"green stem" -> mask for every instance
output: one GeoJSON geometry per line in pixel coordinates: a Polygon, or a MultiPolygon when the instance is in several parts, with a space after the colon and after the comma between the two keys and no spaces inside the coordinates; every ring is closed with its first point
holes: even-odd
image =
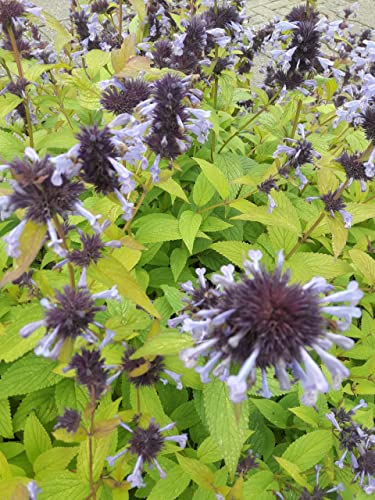
{"type": "Polygon", "coordinates": [[[292,130],[291,135],[290,137],[293,139],[295,135],[299,120],[302,107],[302,99],[298,99],[297,108],[292,130]]]}
{"type": "MultiPolygon", "coordinates": [[[[65,250],[69,251],[66,241],[66,240],[63,228],[60,223],[58,219],[57,215],[53,215],[52,219],[54,223],[57,232],[59,236],[62,241],[62,245],[65,250]]],[[[69,260],[67,264],[70,282],[70,286],[75,289],[75,281],[74,270],[73,266],[69,260]]]]}
{"type": "MultiPolygon", "coordinates": [[[[286,256],[285,259],[288,260],[291,256],[295,254],[298,249],[302,244],[306,242],[309,237],[318,226],[323,219],[325,215],[325,211],[322,211],[321,213],[309,229],[305,232],[292,249],[286,256]]],[[[334,200],[337,200],[342,194],[348,185],[350,180],[346,180],[339,190],[335,193],[334,200]]]]}
{"type": "Polygon", "coordinates": [[[95,389],[91,389],[90,415],[90,429],[88,434],[89,448],[89,472],[90,494],[91,499],[96,500],[96,491],[94,479],[94,458],[93,447],[94,425],[94,421],[96,405],[95,389]]]}
{"type": "MultiPolygon", "coordinates": [[[[7,28],[7,29],[13,52],[18,71],[19,77],[24,79],[25,78],[21,59],[13,29],[10,23],[7,28]]],[[[26,96],[24,100],[24,104],[28,134],[29,135],[30,147],[34,147],[33,131],[32,126],[29,105],[29,100],[26,93],[26,96]]]]}
{"type": "Polygon", "coordinates": [[[119,0],[119,38],[120,46],[122,43],[122,39],[123,21],[123,0],[119,0]]]}
{"type": "Polygon", "coordinates": [[[248,120],[235,132],[226,140],[220,148],[218,152],[219,155],[225,147],[226,147],[229,142],[241,132],[260,116],[263,112],[267,110],[268,106],[270,106],[278,97],[279,96],[279,92],[265,105],[253,116],[248,120]]]}

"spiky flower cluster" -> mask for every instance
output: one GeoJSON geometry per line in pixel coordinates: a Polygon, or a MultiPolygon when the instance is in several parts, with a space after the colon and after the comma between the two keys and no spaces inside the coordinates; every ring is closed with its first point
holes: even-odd
{"type": "Polygon", "coordinates": [[[132,473],[127,477],[127,481],[134,487],[140,488],[145,486],[142,476],[144,464],[155,465],[159,473],[161,478],[165,478],[166,474],[158,462],[156,457],[160,453],[164,446],[165,442],[176,442],[182,448],[186,447],[187,435],[185,434],[170,436],[163,436],[163,432],[171,430],[175,426],[174,422],[161,428],[152,419],[146,429],[140,426],[133,430],[122,421],[119,425],[131,433],[131,437],[126,448],[113,456],[107,457],[107,462],[112,467],[116,461],[127,452],[138,457],[132,473]]]}
{"type": "Polygon", "coordinates": [[[64,415],[57,417],[57,422],[53,429],[63,428],[68,432],[75,434],[80,426],[81,420],[81,414],[74,409],[70,409],[64,408],[64,415]]]}
{"type": "Polygon", "coordinates": [[[139,78],[136,79],[128,78],[121,80],[117,79],[102,92],[101,103],[105,109],[112,112],[117,115],[125,113],[132,113],[135,107],[143,101],[149,98],[150,94],[150,86],[146,82],[139,78]]]}
{"type": "Polygon", "coordinates": [[[333,287],[323,278],[317,277],[305,284],[289,283],[291,273],[281,271],[284,261],[282,251],[278,256],[276,270],[269,272],[259,264],[263,254],[259,251],[249,251],[250,260],[244,262],[245,274],[235,281],[233,265],[223,266],[220,274],[212,275],[212,285],[204,277],[205,269],[197,270],[200,285],[196,289],[191,282],[184,285],[184,290],[188,292],[187,305],[181,316],[170,322],[170,327],[181,323],[181,330],[190,333],[196,345],[181,352],[180,356],[187,367],[195,367],[202,356],[206,363],[195,368],[204,383],[208,383],[210,373],[226,381],[229,388],[231,400],[236,403],[243,401],[247,395],[247,390],[255,383],[257,367],[262,371],[262,396],[271,397],[267,381],[267,369],[273,367],[281,388],[287,391],[290,387],[290,369],[294,380],[299,379],[304,390],[302,400],[305,405],[314,405],[320,392],[328,392],[329,385],[321,369],[309,351],[315,351],[332,375],[332,386],[337,389],[350,372],[338,359],[326,351],[334,344],[346,349],[352,348],[353,342],[350,338],[332,332],[329,317],[334,316],[338,331],[343,331],[349,328],[353,317],[360,318],[361,312],[356,305],[363,295],[355,281],[349,283],[346,290],[329,294],[333,287]]]}
{"type": "Polygon", "coordinates": [[[361,487],[367,495],[375,494],[375,428],[369,429],[354,421],[353,418],[357,410],[368,406],[364,400],[361,400],[358,405],[348,411],[343,408],[333,409],[332,412],[326,414],[326,418],[333,424],[335,430],[338,431],[337,438],[340,444],[340,449],[344,450],[340,459],[334,463],[341,469],[344,468],[347,458],[349,458],[349,464],[354,474],[353,481],[358,481],[361,487]]]}
{"type": "Polygon", "coordinates": [[[106,331],[106,336],[100,345],[103,347],[113,336],[113,332],[105,329],[106,328],[95,320],[96,313],[106,309],[105,306],[97,306],[95,300],[120,300],[116,286],[109,290],[93,294],[88,291],[86,280],[86,273],[83,272],[77,288],[65,286],[62,292],[56,291],[54,301],[51,302],[45,298],[41,300],[41,304],[45,310],[44,319],[25,325],[19,332],[22,337],[26,338],[39,328],[44,327],[46,330],[46,334],[40,341],[35,350],[35,354],[54,359],[57,358],[65,342],[69,339],[74,342],[80,336],[84,338],[90,343],[98,343],[98,338],[92,330],[94,326],[99,329],[106,331]]]}
{"type": "Polygon", "coordinates": [[[355,180],[359,181],[362,192],[366,191],[366,183],[372,178],[368,174],[365,164],[361,159],[362,154],[356,153],[350,155],[345,151],[336,161],[341,164],[345,171],[347,178],[351,184],[355,180]]]}
{"type": "Polygon", "coordinates": [[[19,209],[26,209],[24,219],[4,238],[7,244],[8,255],[18,258],[20,254],[19,245],[19,240],[28,220],[47,225],[50,241],[49,245],[59,256],[66,256],[66,250],[62,247],[63,240],[55,227],[56,217],[66,220],[69,214],[81,215],[87,219],[95,230],[100,233],[101,229],[96,220],[101,216],[95,217],[82,206],[79,197],[85,186],[80,182],[71,180],[64,175],[60,176],[58,186],[54,181],[55,167],[48,156],[41,159],[33,149],[26,147],[24,160],[16,159],[1,168],[10,170],[13,178],[11,182],[13,193],[9,195],[1,197],[0,202],[2,210],[2,218],[8,217],[11,213],[19,209]]]}
{"type": "Polygon", "coordinates": [[[340,213],[343,219],[345,228],[350,229],[352,222],[352,215],[347,211],[345,209],[346,206],[340,194],[340,189],[332,191],[320,196],[307,197],[305,200],[308,202],[319,199],[324,202],[324,208],[331,216],[333,219],[335,216],[335,212],[340,213]]]}
{"type": "Polygon", "coordinates": [[[96,349],[90,350],[83,348],[80,353],[76,353],[72,358],[67,368],[76,370],[76,379],[79,384],[87,387],[89,393],[94,400],[98,400],[103,393],[108,389],[108,371],[104,365],[104,360],[102,357],[100,349],[96,349]]]}

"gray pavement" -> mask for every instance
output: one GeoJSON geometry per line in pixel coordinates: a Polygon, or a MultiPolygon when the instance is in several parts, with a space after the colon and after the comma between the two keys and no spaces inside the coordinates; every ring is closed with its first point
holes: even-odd
{"type": "MultiPolygon", "coordinates": [[[[248,11],[250,15],[250,23],[254,25],[262,24],[273,18],[276,15],[282,16],[289,12],[292,7],[304,2],[301,0],[248,0],[248,11]]],[[[375,29],[375,0],[359,0],[360,9],[357,18],[350,21],[360,29],[371,28],[375,29]]],[[[327,15],[330,19],[334,19],[343,12],[343,10],[353,4],[354,0],[318,0],[318,7],[319,11],[327,15]]],[[[69,10],[69,0],[33,0],[35,4],[45,9],[59,19],[67,19],[69,10]]]]}

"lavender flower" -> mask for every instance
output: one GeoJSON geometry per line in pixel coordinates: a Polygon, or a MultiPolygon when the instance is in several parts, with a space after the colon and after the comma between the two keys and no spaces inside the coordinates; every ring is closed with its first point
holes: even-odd
{"type": "Polygon", "coordinates": [[[350,155],[345,151],[336,161],[341,164],[345,171],[350,184],[355,180],[359,180],[362,192],[366,191],[366,182],[370,180],[370,177],[367,176],[366,171],[365,164],[361,160],[361,154],[357,153],[350,155]]]}
{"type": "Polygon", "coordinates": [[[338,194],[338,190],[334,191],[331,191],[319,197],[310,197],[306,198],[306,201],[310,202],[314,200],[319,199],[323,201],[325,206],[325,210],[330,214],[333,219],[336,211],[342,215],[344,222],[344,227],[348,229],[351,227],[352,221],[352,217],[350,213],[345,210],[346,205],[343,201],[342,197],[337,195],[338,194]]]}
{"type": "Polygon", "coordinates": [[[257,461],[257,455],[254,454],[252,450],[249,450],[246,456],[239,461],[237,468],[237,473],[244,475],[246,475],[248,471],[258,468],[259,468],[259,464],[257,461]]]}
{"type": "Polygon", "coordinates": [[[162,434],[164,431],[168,431],[174,427],[175,423],[169,424],[161,428],[156,424],[154,420],[151,420],[147,428],[137,427],[134,431],[122,421],[120,425],[132,434],[127,447],[114,456],[107,457],[107,461],[110,466],[113,466],[116,460],[128,452],[137,456],[136,463],[132,473],[127,477],[127,481],[131,483],[131,487],[141,488],[145,486],[142,476],[143,467],[145,463],[151,464],[155,465],[161,478],[165,478],[166,474],[162,469],[156,458],[163,448],[165,443],[169,441],[176,442],[182,448],[186,447],[187,435],[185,434],[164,437],[162,434]]]}
{"type": "Polygon", "coordinates": [[[316,473],[316,477],[315,479],[316,483],[312,492],[310,493],[305,487],[302,493],[299,498],[299,500],[309,500],[322,499],[326,497],[330,493],[344,491],[343,483],[340,483],[335,487],[328,489],[324,489],[319,486],[319,483],[321,467],[319,464],[315,466],[316,473]]]}
{"type": "MultiPolygon", "coordinates": [[[[45,310],[45,314],[44,319],[27,324],[19,332],[22,337],[26,338],[38,329],[42,327],[46,328],[46,333],[35,349],[35,354],[56,359],[65,341],[70,338],[73,342],[79,336],[81,336],[91,343],[97,343],[98,339],[91,329],[92,326],[105,330],[104,326],[99,323],[95,320],[96,312],[105,310],[105,306],[96,306],[95,300],[120,300],[116,287],[109,290],[91,295],[87,288],[86,279],[86,273],[83,271],[78,288],[72,288],[66,285],[62,292],[56,291],[54,304],[46,299],[42,299],[41,304],[45,310]]],[[[106,335],[111,335],[112,331],[106,330],[106,335]]]]}
{"type": "Polygon", "coordinates": [[[107,389],[108,385],[107,381],[108,375],[108,370],[105,369],[104,365],[104,361],[101,357],[101,352],[97,349],[90,351],[86,349],[82,349],[80,353],[76,353],[71,360],[67,368],[76,370],[76,377],[79,384],[86,386],[90,394],[96,400],[98,400],[102,394],[107,389]]]}
{"type": "Polygon", "coordinates": [[[61,175],[61,183],[57,186],[53,184],[52,180],[55,169],[48,156],[41,159],[33,149],[26,147],[24,160],[15,159],[8,166],[14,178],[12,185],[14,192],[5,198],[7,213],[12,212],[18,209],[26,209],[25,219],[3,239],[7,242],[8,254],[13,257],[19,257],[19,239],[28,220],[47,225],[50,241],[49,245],[59,255],[64,257],[67,253],[61,245],[62,241],[59,237],[53,222],[54,217],[58,216],[65,219],[70,212],[85,217],[96,231],[100,233],[101,229],[97,223],[97,218],[84,209],[78,197],[84,188],[83,183],[71,181],[61,175]]]}
{"type": "Polygon", "coordinates": [[[14,0],[0,0],[0,22],[4,30],[13,20],[18,18],[24,15],[26,11],[25,6],[22,1],[14,0]]]}
{"type": "Polygon", "coordinates": [[[282,273],[283,253],[279,252],[276,270],[271,273],[260,266],[261,251],[249,251],[250,260],[244,262],[245,274],[239,281],[235,282],[233,266],[222,266],[221,274],[212,276],[212,281],[217,287],[209,286],[203,275],[204,270],[198,270],[200,286],[197,292],[190,283],[184,287],[191,297],[186,299],[189,304],[171,326],[175,326],[180,322],[182,331],[190,332],[196,345],[181,352],[180,356],[187,367],[195,367],[201,355],[206,359],[206,364],[197,368],[203,382],[208,382],[210,373],[225,380],[229,388],[231,401],[238,403],[245,399],[248,387],[254,385],[257,367],[262,370],[263,394],[269,397],[270,393],[267,385],[266,372],[269,367],[273,366],[281,388],[287,390],[291,386],[287,369],[291,368],[295,379],[300,379],[304,390],[302,401],[307,405],[314,405],[319,392],[328,392],[329,385],[319,366],[310,355],[309,348],[316,352],[331,373],[333,387],[338,388],[342,380],[350,374],[343,364],[327,351],[334,343],[348,350],[354,343],[351,339],[330,332],[329,315],[338,318],[337,327],[343,331],[350,326],[353,317],[360,318],[361,312],[356,305],[363,295],[356,282],[350,282],[346,290],[328,295],[331,288],[324,278],[314,278],[304,285],[289,284],[289,272],[282,273]],[[237,375],[229,375],[231,367],[237,364],[241,365],[237,375]],[[196,302],[196,293],[202,300],[196,302]],[[344,305],[330,305],[340,302],[344,305]]]}
{"type": "Polygon", "coordinates": [[[362,399],[357,406],[348,411],[343,408],[335,409],[331,412],[326,414],[326,418],[331,422],[334,428],[338,432],[337,436],[340,444],[340,449],[344,450],[339,460],[334,463],[341,469],[345,468],[345,460],[349,458],[349,464],[354,474],[353,482],[358,481],[365,493],[369,495],[375,493],[375,449],[374,451],[375,441],[374,428],[368,429],[357,423],[352,418],[358,409],[365,408],[369,405],[362,399]]]}
{"type": "Polygon", "coordinates": [[[60,428],[65,429],[69,432],[75,434],[80,426],[81,420],[81,414],[73,409],[69,409],[65,408],[63,416],[58,416],[56,426],[55,424],[54,429],[60,428]]]}
{"type": "Polygon", "coordinates": [[[104,90],[101,97],[101,103],[105,109],[112,112],[117,115],[125,113],[132,113],[135,107],[143,101],[149,98],[150,94],[150,86],[146,82],[139,78],[136,79],[129,78],[122,80],[116,80],[115,84],[111,85],[104,90]]]}
{"type": "Polygon", "coordinates": [[[274,178],[270,177],[264,181],[259,185],[257,186],[260,192],[267,194],[268,200],[269,201],[268,208],[268,212],[271,213],[276,206],[276,203],[272,197],[270,193],[272,189],[278,190],[278,187],[274,178]]]}
{"type": "Polygon", "coordinates": [[[362,114],[362,122],[361,124],[364,129],[366,137],[369,140],[375,145],[375,110],[374,106],[368,106],[362,114]]]}
{"type": "Polygon", "coordinates": [[[38,494],[42,492],[42,489],[38,487],[37,483],[34,481],[29,481],[26,486],[27,491],[29,495],[29,500],[37,500],[38,494]]]}

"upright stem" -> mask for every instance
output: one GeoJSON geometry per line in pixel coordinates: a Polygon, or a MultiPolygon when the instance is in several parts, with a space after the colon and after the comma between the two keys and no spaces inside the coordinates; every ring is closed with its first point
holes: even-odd
{"type": "MultiPolygon", "coordinates": [[[[10,25],[9,23],[7,29],[12,48],[20,79],[21,78],[25,78],[20,55],[17,44],[11,23],[10,25]]],[[[33,132],[30,113],[29,105],[29,101],[27,97],[24,100],[24,106],[25,110],[26,120],[30,144],[30,147],[34,148],[33,132]]]]}
{"type": "Polygon", "coordinates": [[[89,474],[90,490],[91,492],[90,497],[94,500],[96,500],[96,491],[94,479],[94,458],[93,447],[94,425],[94,421],[96,405],[95,390],[91,389],[90,413],[90,427],[88,435],[89,447],[89,474]]]}
{"type": "Polygon", "coordinates": [[[149,181],[147,183],[144,187],[143,191],[134,209],[133,215],[131,219],[127,221],[127,222],[120,232],[124,235],[126,231],[128,231],[136,214],[140,208],[151,186],[152,182],[152,178],[150,177],[149,181]]]}
{"type": "Polygon", "coordinates": [[[298,99],[297,108],[292,130],[291,134],[291,138],[293,139],[295,135],[298,124],[301,111],[302,107],[302,99],[298,99]]]}
{"type": "Polygon", "coordinates": [[[231,135],[223,144],[220,148],[218,152],[218,154],[220,154],[230,141],[235,137],[250,124],[258,118],[268,107],[270,105],[278,98],[279,94],[279,92],[265,105],[253,116],[248,120],[231,135]]]}
{"type": "MultiPolygon", "coordinates": [[[[55,214],[52,218],[56,229],[59,236],[62,241],[62,245],[65,250],[67,251],[69,250],[67,245],[63,228],[60,223],[57,216],[55,214]]],[[[68,269],[69,276],[70,282],[70,286],[75,289],[75,281],[74,270],[72,264],[68,261],[67,265],[68,269]]]]}
{"type": "Polygon", "coordinates": [[[119,0],[119,36],[120,46],[122,43],[122,38],[123,20],[123,0],[119,0]]]}
{"type": "MultiPolygon", "coordinates": [[[[288,260],[298,249],[302,244],[306,242],[309,237],[312,233],[318,226],[323,219],[325,215],[325,211],[322,211],[321,213],[312,225],[302,236],[292,249],[286,256],[285,259],[288,260]]],[[[339,190],[335,193],[334,200],[337,200],[341,195],[348,185],[350,180],[346,180],[339,190]]]]}

